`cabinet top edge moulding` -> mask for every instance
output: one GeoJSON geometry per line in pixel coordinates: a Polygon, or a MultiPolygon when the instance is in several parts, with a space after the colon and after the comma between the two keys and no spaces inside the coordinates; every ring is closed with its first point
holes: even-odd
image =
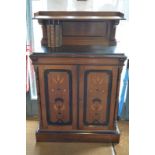
{"type": "Polygon", "coordinates": [[[118,0],[109,1],[93,0],[82,1],[72,0],[45,0],[44,3],[43,7],[38,10],[34,15],[33,19],[47,19],[66,20],[92,20],[90,21],[99,20],[122,20],[126,19],[124,17],[123,9],[121,8],[118,0]]]}
{"type": "Polygon", "coordinates": [[[71,11],[66,11],[68,12],[62,11],[39,11],[34,14],[34,18],[32,19],[45,19],[66,20],[89,20],[93,21],[98,20],[125,20],[124,15],[123,13],[119,12],[109,12],[105,11],[99,12],[92,11],[94,12],[86,11],[77,11],[79,12],[71,11]]]}

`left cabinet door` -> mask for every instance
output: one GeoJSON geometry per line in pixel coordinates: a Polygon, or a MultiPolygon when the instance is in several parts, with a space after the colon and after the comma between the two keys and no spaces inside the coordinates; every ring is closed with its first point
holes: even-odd
{"type": "Polygon", "coordinates": [[[40,65],[39,68],[39,74],[40,106],[40,113],[41,117],[40,118],[41,120],[40,125],[41,123],[40,129],[43,130],[71,130],[76,129],[77,125],[77,77],[76,66],[72,65],[40,65]]]}

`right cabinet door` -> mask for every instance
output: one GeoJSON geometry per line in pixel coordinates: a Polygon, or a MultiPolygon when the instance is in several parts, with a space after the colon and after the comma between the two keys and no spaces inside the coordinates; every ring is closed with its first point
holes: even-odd
{"type": "Polygon", "coordinates": [[[118,71],[117,67],[113,66],[81,66],[80,69],[79,90],[79,128],[82,130],[113,130],[114,128],[115,109],[116,105],[116,93],[118,77],[118,75],[117,77],[118,71]]]}

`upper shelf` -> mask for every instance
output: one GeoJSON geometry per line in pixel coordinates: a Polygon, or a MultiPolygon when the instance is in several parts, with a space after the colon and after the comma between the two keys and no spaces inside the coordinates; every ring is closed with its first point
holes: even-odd
{"type": "Polygon", "coordinates": [[[124,9],[123,10],[122,0],[88,0],[84,1],[72,0],[44,0],[43,3],[43,5],[34,12],[36,12],[34,15],[34,19],[46,19],[73,20],[116,20],[120,20],[124,19],[124,14],[122,13],[124,9]]]}
{"type": "Polygon", "coordinates": [[[92,11],[94,12],[88,11],[77,11],[79,12],[71,11],[66,11],[68,12],[64,11],[40,11],[34,14],[34,19],[48,19],[65,20],[74,20],[72,19],[77,20],[123,20],[124,18],[124,14],[120,12],[111,12],[103,11],[98,12],[92,11]]]}

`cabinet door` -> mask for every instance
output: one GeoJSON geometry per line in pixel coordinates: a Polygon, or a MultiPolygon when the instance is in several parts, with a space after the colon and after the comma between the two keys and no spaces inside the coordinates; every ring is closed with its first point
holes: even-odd
{"type": "Polygon", "coordinates": [[[115,101],[116,95],[117,74],[117,67],[111,66],[81,66],[80,69],[80,78],[79,99],[79,127],[80,129],[91,130],[110,130],[114,129],[114,118],[116,99],[115,101]]]}
{"type": "Polygon", "coordinates": [[[41,104],[41,120],[42,124],[41,128],[45,130],[69,130],[74,129],[76,128],[77,120],[76,118],[77,114],[76,108],[77,104],[76,100],[77,100],[76,92],[77,90],[76,79],[77,75],[76,74],[76,70],[75,66],[69,65],[42,65],[40,66],[39,67],[39,81],[40,87],[41,101],[40,106],[41,104]]]}

